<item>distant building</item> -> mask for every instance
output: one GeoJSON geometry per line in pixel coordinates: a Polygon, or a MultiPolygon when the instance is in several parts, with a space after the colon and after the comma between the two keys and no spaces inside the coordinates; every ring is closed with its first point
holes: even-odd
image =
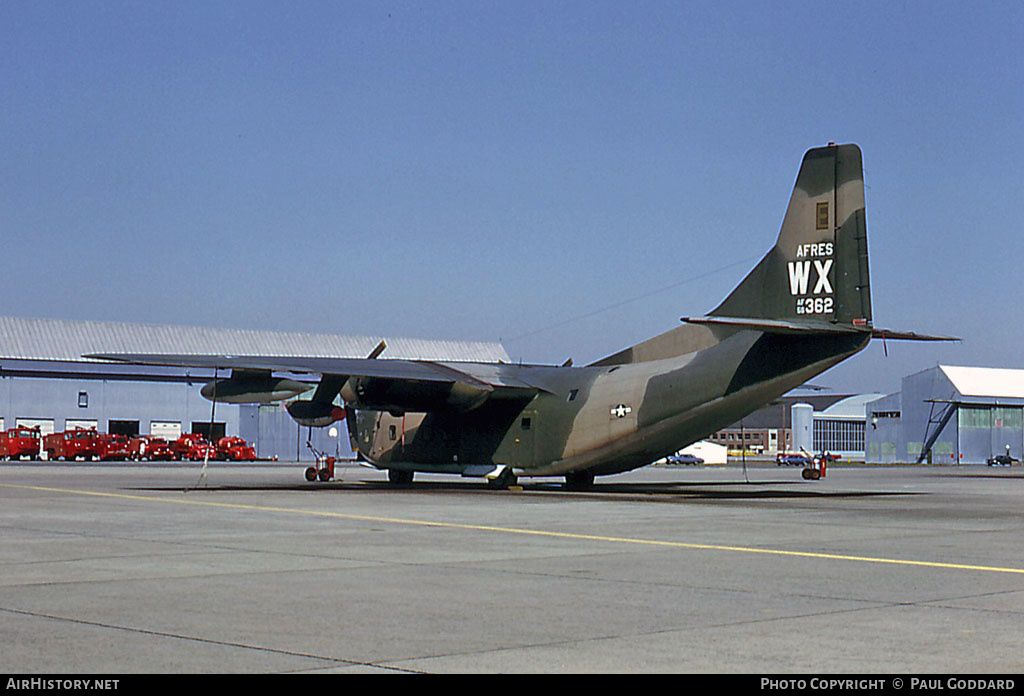
{"type": "Polygon", "coordinates": [[[708,440],[724,446],[735,453],[743,451],[770,456],[793,449],[793,438],[791,409],[794,404],[805,403],[814,407],[813,439],[815,452],[829,451],[847,458],[860,459],[864,458],[865,403],[878,399],[879,395],[818,394],[787,395],[756,411],[738,422],[711,435],[708,440]]]}
{"type": "Polygon", "coordinates": [[[702,459],[706,465],[723,465],[727,463],[727,448],[709,441],[704,440],[693,444],[679,451],[679,454],[688,454],[702,459]]]}
{"type": "Polygon", "coordinates": [[[903,378],[900,391],[867,404],[868,427],[866,431],[867,461],[873,463],[977,464],[1008,451],[1014,457],[1021,460],[1024,449],[1024,370],[939,365],[903,378]]]}
{"type": "Polygon", "coordinates": [[[866,404],[877,400],[882,394],[873,393],[849,396],[814,414],[813,431],[814,449],[816,453],[827,452],[847,458],[864,459],[866,450],[865,438],[866,428],[866,404]]]}

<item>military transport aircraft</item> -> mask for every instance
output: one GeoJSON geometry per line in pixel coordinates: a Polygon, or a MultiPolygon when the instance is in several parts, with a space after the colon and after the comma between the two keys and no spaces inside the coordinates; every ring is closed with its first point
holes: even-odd
{"type": "Polygon", "coordinates": [[[205,356],[145,354],[108,354],[85,356],[131,363],[232,369],[231,377],[207,384],[203,392],[207,398],[236,403],[282,401],[310,388],[302,383],[273,376],[276,372],[320,374],[313,400],[290,402],[287,407],[293,418],[302,425],[325,426],[342,417],[346,419],[352,446],[359,459],[387,472],[392,484],[410,484],[415,472],[456,473],[487,478],[494,487],[508,487],[520,476],[564,476],[568,487],[588,486],[596,477],[639,468],[723,428],[863,349],[873,337],[914,340],[957,340],[874,328],[872,321],[861,150],[855,144],[830,144],[805,153],[776,244],[720,305],[704,316],[683,318],[680,326],[584,367],[405,360],[379,358],[383,345],[367,358],[205,356]],[[345,410],[334,404],[340,395],[345,410]]]}

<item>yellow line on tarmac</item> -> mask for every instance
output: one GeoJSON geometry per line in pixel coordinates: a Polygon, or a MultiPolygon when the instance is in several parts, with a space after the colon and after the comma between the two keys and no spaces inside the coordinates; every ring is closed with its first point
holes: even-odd
{"type": "Polygon", "coordinates": [[[674,548],[721,551],[756,554],[909,566],[1016,574],[1024,575],[1024,568],[986,566],[824,553],[710,544],[705,544],[539,530],[410,519],[254,505],[92,491],[84,490],[0,483],[0,487],[85,496],[241,510],[266,512],[428,527],[470,530],[543,537],[674,548]]]}

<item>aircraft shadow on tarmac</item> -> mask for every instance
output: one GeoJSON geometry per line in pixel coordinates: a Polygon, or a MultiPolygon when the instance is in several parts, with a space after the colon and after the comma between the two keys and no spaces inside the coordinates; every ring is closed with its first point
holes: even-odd
{"type": "Polygon", "coordinates": [[[636,483],[597,483],[582,490],[568,490],[559,483],[549,482],[526,483],[512,490],[493,489],[478,481],[424,481],[405,486],[394,486],[386,481],[341,481],[301,484],[206,485],[195,487],[137,487],[130,490],[191,493],[240,491],[244,492],[271,492],[342,493],[348,494],[385,492],[398,496],[410,494],[513,495],[550,498],[605,500],[640,500],[654,502],[685,502],[697,500],[826,499],[908,496],[925,495],[920,492],[902,491],[856,491],[814,490],[811,483],[799,490],[782,486],[804,485],[800,482],[788,481],[761,481],[749,483],[733,481],[690,483],[668,482],[636,483]]]}

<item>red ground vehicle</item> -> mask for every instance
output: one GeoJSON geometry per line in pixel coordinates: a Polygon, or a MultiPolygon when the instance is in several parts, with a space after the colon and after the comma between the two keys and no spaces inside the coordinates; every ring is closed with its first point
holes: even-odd
{"type": "Polygon", "coordinates": [[[215,459],[217,454],[216,447],[204,438],[201,434],[195,433],[182,434],[175,442],[171,443],[170,448],[176,460],[187,459],[195,461],[208,459],[215,459]]]}
{"type": "Polygon", "coordinates": [[[0,458],[9,459],[18,459],[26,455],[31,459],[39,459],[41,438],[39,428],[18,427],[0,433],[0,458]]]}
{"type": "Polygon", "coordinates": [[[99,444],[99,451],[98,455],[99,459],[104,461],[113,460],[125,460],[129,458],[128,445],[128,437],[124,435],[98,433],[99,444]]]}
{"type": "Polygon", "coordinates": [[[242,438],[234,436],[220,438],[217,443],[217,459],[236,461],[252,461],[256,460],[256,454],[255,449],[251,446],[242,438]]]}
{"type": "Polygon", "coordinates": [[[128,458],[136,461],[143,460],[162,460],[166,461],[175,459],[170,443],[165,439],[160,437],[142,435],[134,437],[128,442],[128,458]]]}
{"type": "Polygon", "coordinates": [[[101,443],[98,432],[93,429],[76,429],[76,430],[50,434],[43,437],[43,448],[47,453],[50,461],[58,459],[71,460],[81,457],[88,459],[99,456],[101,447],[101,443]]]}

